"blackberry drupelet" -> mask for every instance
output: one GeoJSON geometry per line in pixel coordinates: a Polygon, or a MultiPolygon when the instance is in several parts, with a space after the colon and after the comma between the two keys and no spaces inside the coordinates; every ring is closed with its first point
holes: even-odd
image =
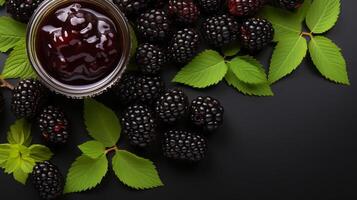
{"type": "Polygon", "coordinates": [[[134,15],[138,14],[146,9],[151,1],[149,0],[113,0],[114,3],[118,6],[121,11],[128,15],[130,15],[134,14],[134,15]]]}
{"type": "Polygon", "coordinates": [[[206,140],[200,135],[198,135],[184,131],[172,130],[165,133],[164,132],[163,150],[164,156],[171,159],[182,161],[198,162],[204,159],[206,155],[207,151],[207,147],[206,140]]]}
{"type": "Polygon", "coordinates": [[[201,97],[201,96],[192,101],[190,108],[190,118],[193,123],[204,130],[208,131],[212,131],[220,127],[223,123],[224,108],[221,105],[219,101],[211,97],[201,97]]]}
{"type": "Polygon", "coordinates": [[[155,45],[147,43],[146,43],[139,45],[139,46],[136,53],[136,63],[138,64],[140,71],[144,74],[157,74],[161,70],[163,66],[167,61],[166,55],[164,51],[159,47],[155,45]]]}
{"type": "Polygon", "coordinates": [[[113,93],[118,97],[121,104],[126,104],[131,103],[136,100],[137,100],[138,96],[136,89],[137,81],[139,76],[135,73],[129,72],[124,74],[118,83],[113,89],[113,93]]]}
{"type": "Polygon", "coordinates": [[[68,131],[69,127],[69,124],[67,119],[64,113],[60,108],[53,106],[46,106],[48,107],[44,108],[40,115],[38,119],[38,124],[42,135],[45,140],[46,141],[52,144],[56,145],[63,144],[67,143],[69,135],[68,131]]]}
{"type": "Polygon", "coordinates": [[[29,20],[32,16],[34,12],[43,0],[8,0],[6,4],[6,8],[8,13],[15,19],[21,22],[27,23],[29,20]]]}
{"type": "Polygon", "coordinates": [[[228,0],[227,5],[228,3],[228,7],[230,14],[241,17],[244,17],[253,15],[259,11],[264,5],[266,2],[266,0],[228,0]]]}
{"type": "Polygon", "coordinates": [[[192,60],[192,58],[196,56],[198,52],[200,43],[200,39],[199,35],[197,31],[191,28],[186,28],[176,32],[173,36],[168,48],[168,51],[170,55],[171,60],[177,63],[186,63],[192,60]]]}
{"type": "Polygon", "coordinates": [[[143,103],[151,104],[155,102],[158,99],[165,89],[165,85],[160,75],[153,76],[150,76],[142,75],[138,77],[135,87],[137,96],[139,101],[143,103]]]}
{"type": "Polygon", "coordinates": [[[267,20],[259,18],[251,18],[244,21],[243,22],[240,29],[240,36],[241,42],[243,47],[249,51],[250,53],[254,53],[261,50],[265,47],[273,40],[274,34],[274,30],[272,24],[267,20]]]}
{"type": "Polygon", "coordinates": [[[237,21],[233,18],[229,16],[224,14],[224,15],[213,16],[206,19],[204,21],[202,25],[203,34],[207,42],[212,45],[216,47],[221,47],[230,43],[237,40],[238,39],[239,29],[239,25],[237,21]]]}
{"type": "Polygon", "coordinates": [[[222,4],[222,0],[197,0],[198,3],[202,10],[207,13],[211,13],[213,14],[217,13],[220,9],[222,4]]]}
{"type": "Polygon", "coordinates": [[[137,30],[140,35],[145,39],[146,39],[152,42],[159,42],[164,41],[167,36],[168,36],[170,27],[169,25],[169,21],[167,13],[163,10],[157,9],[153,9],[143,13],[138,17],[137,22],[137,30]]]}
{"type": "Polygon", "coordinates": [[[185,116],[188,110],[189,105],[189,101],[187,95],[180,89],[170,89],[160,97],[156,103],[155,110],[158,116],[161,120],[162,121],[166,123],[172,123],[177,121],[185,116]]]}
{"type": "Polygon", "coordinates": [[[169,0],[169,5],[168,9],[169,11],[169,15],[176,19],[176,21],[177,21],[184,24],[190,24],[195,23],[198,19],[200,15],[200,11],[196,4],[193,0],[169,0]]]}
{"type": "Polygon", "coordinates": [[[301,7],[301,6],[304,2],[304,0],[272,0],[273,5],[274,5],[281,8],[288,10],[294,10],[300,7],[301,7]]]}
{"type": "Polygon", "coordinates": [[[64,184],[63,177],[59,170],[56,166],[51,163],[47,161],[44,162],[40,163],[39,163],[34,166],[32,174],[32,180],[35,188],[39,193],[41,199],[50,200],[56,199],[60,196],[62,195],[63,191],[64,184]]]}
{"type": "Polygon", "coordinates": [[[130,144],[137,147],[147,147],[155,138],[155,136],[157,125],[156,121],[153,115],[150,111],[149,108],[143,105],[136,104],[128,107],[124,113],[122,118],[123,130],[125,134],[127,134],[130,144]]]}
{"type": "Polygon", "coordinates": [[[45,99],[47,91],[46,90],[42,84],[38,81],[33,79],[27,79],[19,82],[17,86],[14,88],[12,96],[11,109],[14,114],[18,119],[20,118],[24,118],[31,119],[37,115],[45,99]]]}

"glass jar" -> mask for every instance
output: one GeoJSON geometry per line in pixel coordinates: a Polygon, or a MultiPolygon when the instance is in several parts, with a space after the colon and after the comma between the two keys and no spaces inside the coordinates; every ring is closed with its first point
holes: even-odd
{"type": "Polygon", "coordinates": [[[96,96],[104,92],[119,81],[128,64],[130,57],[131,46],[130,25],[124,15],[111,0],[45,0],[37,9],[29,23],[29,26],[27,32],[27,50],[30,62],[37,74],[40,81],[51,90],[57,93],[62,94],[68,97],[80,99],[83,98],[96,96]],[[36,49],[41,39],[37,37],[43,21],[48,16],[54,14],[56,10],[66,5],[70,5],[72,3],[81,3],[81,2],[92,5],[106,12],[105,15],[111,19],[115,24],[117,33],[119,33],[121,38],[121,55],[119,61],[110,74],[99,80],[97,82],[86,85],[76,85],[66,84],[58,80],[52,76],[45,70],[43,65],[40,61],[38,53],[36,49]]]}

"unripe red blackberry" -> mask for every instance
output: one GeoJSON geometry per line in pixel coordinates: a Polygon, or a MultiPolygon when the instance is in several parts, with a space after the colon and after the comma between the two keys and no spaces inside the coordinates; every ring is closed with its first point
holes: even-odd
{"type": "Polygon", "coordinates": [[[253,15],[259,11],[264,5],[266,2],[266,0],[228,0],[227,5],[228,3],[228,7],[230,14],[241,17],[244,17],[253,15]]]}
{"type": "Polygon", "coordinates": [[[169,9],[169,15],[176,19],[176,21],[186,24],[190,24],[195,23],[198,19],[200,15],[200,11],[197,6],[195,2],[192,0],[169,0],[169,6],[168,11],[169,9]]]}
{"type": "Polygon", "coordinates": [[[222,4],[222,0],[197,0],[198,3],[201,8],[204,12],[209,13],[216,14],[220,9],[222,4]]]}
{"type": "Polygon", "coordinates": [[[15,19],[21,22],[28,22],[29,20],[32,16],[34,12],[43,0],[8,0],[6,4],[6,8],[8,13],[15,19]]]}
{"type": "Polygon", "coordinates": [[[272,25],[268,20],[259,18],[251,18],[244,21],[243,22],[240,29],[240,39],[243,47],[252,53],[256,53],[256,52],[261,50],[265,47],[273,40],[274,36],[274,30],[272,25]]]}
{"type": "Polygon", "coordinates": [[[164,51],[159,47],[155,45],[147,43],[146,43],[139,45],[139,46],[136,53],[136,63],[138,64],[140,71],[144,74],[152,74],[150,75],[156,74],[161,71],[161,70],[163,66],[167,61],[166,55],[164,51]]]}
{"type": "Polygon", "coordinates": [[[224,15],[213,16],[208,18],[203,21],[202,28],[202,32],[207,42],[212,45],[216,47],[221,47],[225,45],[229,44],[238,39],[239,29],[239,24],[234,18],[224,14],[224,15]]]}
{"type": "Polygon", "coordinates": [[[192,60],[198,53],[200,43],[200,39],[199,35],[197,31],[191,28],[186,28],[176,32],[173,36],[169,45],[168,50],[171,60],[177,63],[182,63],[184,64],[192,60]]]}
{"type": "Polygon", "coordinates": [[[151,42],[157,42],[164,41],[168,35],[170,30],[169,21],[167,13],[163,10],[157,9],[153,9],[143,13],[138,17],[137,22],[137,30],[140,36],[141,36],[145,39],[150,41],[151,42]]]}

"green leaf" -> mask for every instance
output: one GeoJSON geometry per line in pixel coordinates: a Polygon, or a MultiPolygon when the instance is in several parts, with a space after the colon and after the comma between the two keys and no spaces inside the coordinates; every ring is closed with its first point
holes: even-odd
{"type": "Polygon", "coordinates": [[[260,13],[260,16],[267,19],[272,23],[275,30],[274,42],[275,41],[279,41],[291,35],[296,35],[294,36],[300,35],[302,29],[302,25],[300,19],[294,13],[281,9],[270,6],[265,6],[260,13]]]}
{"type": "Polygon", "coordinates": [[[11,145],[9,144],[0,144],[0,167],[4,168],[5,167],[4,163],[5,164],[9,157],[9,155],[12,149],[11,150],[11,145]]]}
{"type": "Polygon", "coordinates": [[[13,173],[16,169],[21,168],[21,158],[19,153],[18,151],[16,156],[16,152],[11,152],[10,155],[7,160],[4,169],[5,167],[5,173],[9,174],[13,173]]]}
{"type": "Polygon", "coordinates": [[[268,83],[255,85],[245,83],[237,78],[233,72],[229,69],[225,77],[225,79],[229,85],[235,88],[242,93],[247,95],[262,96],[272,96],[274,95],[268,83]]]}
{"type": "Polygon", "coordinates": [[[37,162],[41,162],[45,161],[50,160],[53,155],[53,154],[49,148],[45,146],[36,144],[29,147],[30,153],[30,157],[36,161],[37,162]]]}
{"type": "Polygon", "coordinates": [[[3,6],[5,4],[5,0],[0,0],[0,6],[3,6]]]}
{"type": "Polygon", "coordinates": [[[156,187],[163,186],[163,184],[154,165],[150,160],[139,157],[127,151],[120,150],[116,152],[112,162],[114,172],[120,180],[122,182],[130,187],[137,189],[148,189],[156,187]]]}
{"type": "Polygon", "coordinates": [[[121,130],[121,126],[118,118],[114,112],[110,109],[104,105],[92,99],[86,99],[84,105],[84,117],[86,126],[89,133],[94,139],[102,143],[106,147],[111,147],[115,145],[118,141],[120,137],[121,130]]]}
{"type": "Polygon", "coordinates": [[[335,24],[336,23],[340,13],[340,1],[338,0],[314,0],[307,14],[306,18],[306,22],[311,32],[316,33],[316,34],[323,33],[331,29],[335,24]]]}
{"type": "Polygon", "coordinates": [[[321,36],[317,36],[312,38],[309,44],[309,51],[313,62],[321,74],[326,78],[337,83],[349,85],[350,84],[346,67],[346,61],[341,53],[341,49],[329,39],[325,37],[321,36]]]}
{"type": "Polygon", "coordinates": [[[291,73],[299,66],[306,55],[307,49],[307,43],[305,38],[298,35],[294,36],[292,35],[287,37],[283,40],[278,43],[273,53],[270,65],[269,78],[270,83],[274,83],[287,75],[291,73]]]}
{"type": "MultiPolygon", "coordinates": [[[[20,40],[25,40],[26,30],[26,25],[19,22],[18,22],[10,17],[0,17],[0,52],[6,52],[19,44],[20,40]]],[[[5,2],[4,0],[0,0],[0,5],[5,2]]]]}
{"type": "Polygon", "coordinates": [[[26,185],[26,182],[28,178],[29,175],[30,174],[23,171],[22,170],[21,168],[17,168],[13,173],[13,176],[15,180],[23,184],[24,185],[26,185]]]}
{"type": "Polygon", "coordinates": [[[228,45],[225,45],[222,49],[224,55],[230,57],[230,56],[234,56],[238,54],[240,52],[241,48],[240,44],[237,42],[235,42],[228,45]]]}
{"type": "Polygon", "coordinates": [[[229,65],[232,72],[236,75],[238,79],[246,83],[251,84],[260,84],[267,83],[267,77],[264,69],[261,63],[252,57],[248,56],[238,56],[231,60],[229,65]]]}
{"type": "Polygon", "coordinates": [[[29,157],[23,156],[22,155],[20,161],[21,159],[20,167],[23,172],[27,173],[31,173],[33,171],[33,167],[34,167],[36,163],[35,164],[35,160],[29,157]]]}
{"type": "Polygon", "coordinates": [[[108,160],[104,155],[96,159],[93,159],[84,155],[78,157],[71,167],[67,176],[64,193],[69,193],[85,191],[93,188],[100,184],[103,178],[106,174],[108,169],[108,160]]]}
{"type": "Polygon", "coordinates": [[[308,12],[312,3],[312,0],[305,0],[302,6],[297,10],[296,14],[295,14],[298,20],[302,23],[305,19],[308,12]]]}
{"type": "Polygon", "coordinates": [[[14,49],[10,54],[5,63],[4,70],[3,68],[2,76],[7,79],[16,78],[26,79],[31,78],[36,78],[37,76],[30,63],[27,55],[26,46],[25,40],[20,40],[17,44],[17,45],[14,49]]]}
{"type": "Polygon", "coordinates": [[[228,68],[223,57],[217,52],[212,50],[207,50],[197,56],[177,74],[173,81],[173,82],[185,84],[197,88],[203,88],[214,85],[218,83],[222,80],[226,73],[228,68]]]}
{"type": "Polygon", "coordinates": [[[10,132],[9,130],[7,138],[10,144],[16,144],[28,146],[31,142],[32,138],[31,137],[31,124],[29,123],[24,119],[19,119],[21,120],[17,120],[10,128],[10,132]]]}
{"type": "Polygon", "coordinates": [[[83,153],[84,154],[89,157],[95,159],[105,154],[105,150],[106,150],[103,144],[99,142],[95,141],[89,141],[79,146],[79,148],[83,153]]]}
{"type": "Polygon", "coordinates": [[[138,45],[138,42],[136,34],[133,28],[132,29],[132,25],[129,25],[129,29],[131,38],[131,45],[130,58],[133,58],[135,56],[138,45]]]}

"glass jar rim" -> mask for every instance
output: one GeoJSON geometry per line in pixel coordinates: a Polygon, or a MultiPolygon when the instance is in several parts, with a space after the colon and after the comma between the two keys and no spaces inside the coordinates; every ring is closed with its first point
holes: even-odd
{"type": "Polygon", "coordinates": [[[30,20],[27,32],[27,51],[30,62],[38,77],[41,82],[52,91],[67,96],[67,97],[79,99],[89,97],[93,97],[101,94],[117,83],[126,69],[130,59],[131,44],[130,25],[124,14],[119,9],[111,0],[60,0],[62,1],[54,0],[45,0],[38,7],[30,20]],[[104,10],[108,11],[107,15],[111,18],[116,25],[123,42],[123,48],[121,53],[121,57],[118,63],[110,74],[97,82],[86,85],[71,85],[62,83],[51,76],[43,67],[37,54],[36,47],[37,38],[36,35],[40,27],[41,22],[46,18],[47,14],[53,13],[58,7],[71,3],[80,3],[82,2],[92,4],[95,6],[100,6],[104,10]]]}

